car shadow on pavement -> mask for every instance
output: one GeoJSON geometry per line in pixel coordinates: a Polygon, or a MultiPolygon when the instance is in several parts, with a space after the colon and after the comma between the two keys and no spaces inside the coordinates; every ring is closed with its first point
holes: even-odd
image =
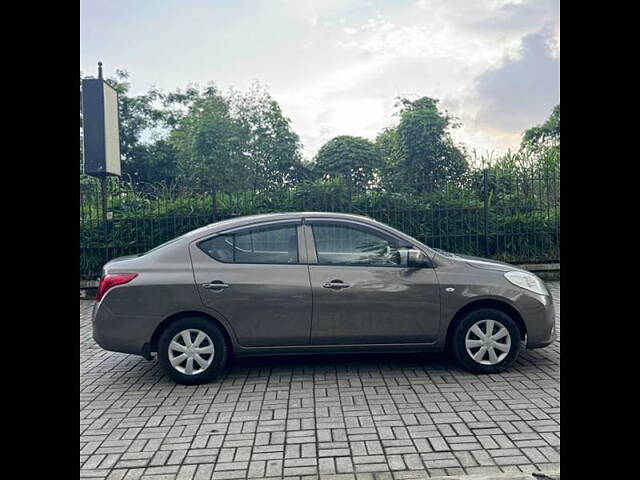
{"type": "MultiPolygon", "coordinates": [[[[458,377],[485,377],[465,371],[448,353],[395,353],[310,354],[304,355],[297,354],[270,356],[246,357],[231,360],[224,373],[218,378],[207,384],[211,387],[239,377],[269,377],[274,374],[283,374],[300,375],[334,371],[338,374],[353,372],[374,371],[381,373],[392,372],[409,379],[447,376],[458,377]]],[[[544,349],[522,351],[517,361],[506,371],[489,376],[495,378],[514,379],[518,377],[536,375],[543,373],[554,376],[560,373],[556,355],[551,346],[544,349]]],[[[156,359],[149,362],[132,355],[111,354],[127,358],[124,362],[120,362],[120,380],[129,383],[151,383],[170,384],[174,383],[160,368],[156,359]]]]}
{"type": "MultiPolygon", "coordinates": [[[[296,368],[305,367],[321,369],[349,366],[366,368],[373,366],[378,366],[398,368],[423,368],[427,371],[435,371],[444,370],[459,373],[468,373],[447,352],[437,353],[424,352],[416,353],[408,353],[395,352],[391,353],[357,353],[288,355],[245,357],[231,360],[227,370],[266,368],[296,368]]],[[[544,349],[528,350],[523,349],[513,366],[503,373],[529,367],[534,368],[555,363],[553,352],[547,350],[554,347],[550,346],[544,349]]]]}
{"type": "Polygon", "coordinates": [[[453,359],[449,358],[448,354],[424,353],[403,353],[399,352],[387,353],[366,353],[300,354],[246,357],[233,359],[230,363],[230,369],[241,368],[262,368],[266,367],[277,368],[296,368],[302,366],[321,368],[347,365],[362,366],[380,364],[394,364],[398,366],[424,366],[431,365],[437,368],[458,368],[453,359]]]}

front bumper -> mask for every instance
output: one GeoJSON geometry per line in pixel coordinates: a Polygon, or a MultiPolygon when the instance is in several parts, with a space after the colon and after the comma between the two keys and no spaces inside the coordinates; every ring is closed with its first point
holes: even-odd
{"type": "Polygon", "coordinates": [[[557,339],[555,310],[552,297],[550,296],[537,296],[539,301],[539,307],[529,311],[525,317],[525,322],[527,325],[527,349],[543,348],[553,343],[557,339]]]}

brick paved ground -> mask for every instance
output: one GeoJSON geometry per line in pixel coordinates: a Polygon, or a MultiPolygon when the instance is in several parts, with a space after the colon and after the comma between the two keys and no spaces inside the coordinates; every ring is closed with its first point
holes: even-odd
{"type": "MultiPolygon", "coordinates": [[[[545,349],[523,352],[514,367],[503,374],[476,376],[465,372],[444,355],[385,355],[288,357],[237,360],[224,378],[207,385],[189,387],[176,385],[161,373],[156,361],[147,362],[140,357],[103,351],[92,341],[88,301],[80,301],[80,453],[81,477],[117,479],[192,479],[297,477],[350,478],[405,478],[502,472],[558,471],[560,459],[560,340],[545,349]]],[[[558,313],[557,326],[559,332],[560,282],[551,283],[558,313]]]]}

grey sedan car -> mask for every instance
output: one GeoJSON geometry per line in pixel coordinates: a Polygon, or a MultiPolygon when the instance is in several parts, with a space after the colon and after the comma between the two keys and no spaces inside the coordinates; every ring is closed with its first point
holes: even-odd
{"type": "Polygon", "coordinates": [[[450,351],[460,364],[475,373],[495,373],[512,365],[522,347],[537,348],[549,345],[556,338],[553,304],[549,290],[536,275],[503,263],[436,250],[393,228],[364,216],[345,214],[309,212],[247,216],[214,223],[181,236],[140,255],[114,259],[104,266],[92,318],[94,339],[103,349],[141,355],[150,360],[155,354],[170,377],[183,384],[205,383],[220,374],[231,356],[313,353],[420,351],[450,351]]]}

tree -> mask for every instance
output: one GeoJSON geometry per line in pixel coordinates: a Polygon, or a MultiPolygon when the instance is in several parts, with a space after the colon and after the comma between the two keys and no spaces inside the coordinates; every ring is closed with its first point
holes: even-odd
{"type": "Polygon", "coordinates": [[[523,148],[540,146],[543,147],[560,147],[560,103],[554,107],[554,108],[550,116],[543,124],[532,127],[524,132],[521,147],[523,148]]]}
{"type": "Polygon", "coordinates": [[[395,133],[387,132],[383,138],[387,154],[387,161],[391,162],[386,168],[392,172],[391,181],[397,188],[403,185],[418,193],[442,189],[449,184],[459,184],[468,168],[467,156],[464,148],[456,144],[451,137],[450,130],[459,126],[458,122],[446,112],[442,112],[437,108],[438,100],[428,97],[423,97],[413,101],[403,98],[399,98],[400,114],[400,121],[395,133]]]}
{"type": "Polygon", "coordinates": [[[299,137],[292,130],[289,119],[284,116],[279,105],[259,83],[254,83],[247,93],[232,91],[227,95],[223,95],[213,86],[201,91],[192,88],[184,94],[174,93],[165,96],[165,104],[171,102],[180,108],[171,109],[168,119],[173,126],[169,142],[177,152],[178,175],[180,182],[199,187],[209,186],[214,182],[221,188],[229,190],[253,189],[258,190],[270,190],[295,183],[304,169],[301,161],[299,137]]]}
{"type": "Polygon", "coordinates": [[[297,181],[301,167],[300,141],[298,135],[292,130],[290,120],[284,116],[279,105],[258,82],[254,82],[246,93],[232,91],[229,97],[230,114],[239,124],[244,136],[244,148],[249,160],[249,166],[254,189],[271,189],[293,184],[297,181]]]}
{"type": "Polygon", "coordinates": [[[362,190],[372,185],[382,165],[382,160],[379,149],[374,143],[365,138],[344,135],[336,137],[324,144],[316,155],[314,169],[318,176],[326,178],[342,177],[351,181],[354,188],[362,190]]]}
{"type": "Polygon", "coordinates": [[[386,128],[375,138],[375,143],[380,153],[382,163],[381,174],[382,186],[385,188],[393,187],[393,180],[398,174],[397,169],[401,161],[401,154],[399,146],[397,128],[386,128]]]}
{"type": "Polygon", "coordinates": [[[127,163],[127,168],[125,173],[129,174],[134,182],[138,184],[153,182],[163,182],[169,185],[175,183],[177,174],[177,152],[171,143],[164,139],[159,139],[152,143],[136,145],[130,152],[130,157],[127,163]]]}
{"type": "Polygon", "coordinates": [[[160,103],[162,99],[162,93],[153,88],[143,95],[129,96],[130,85],[128,72],[121,70],[116,70],[116,76],[108,78],[107,82],[118,92],[120,145],[122,160],[122,172],[136,178],[140,181],[151,181],[141,175],[135,167],[141,163],[136,159],[140,153],[149,142],[143,140],[144,135],[155,128],[162,128],[165,124],[165,115],[160,103]]]}
{"type": "Polygon", "coordinates": [[[241,123],[230,116],[228,100],[220,95],[215,87],[211,86],[201,93],[193,100],[184,116],[176,120],[176,126],[170,133],[169,142],[177,152],[177,177],[182,184],[204,189],[209,188],[215,182],[218,187],[230,190],[242,190],[250,185],[250,172],[248,155],[245,149],[245,132],[241,123]]]}

